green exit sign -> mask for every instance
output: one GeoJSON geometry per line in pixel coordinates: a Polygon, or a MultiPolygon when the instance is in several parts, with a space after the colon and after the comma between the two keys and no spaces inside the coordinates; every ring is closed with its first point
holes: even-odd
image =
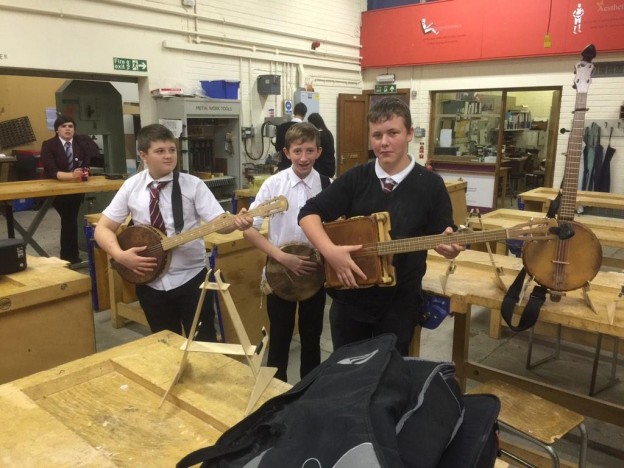
{"type": "Polygon", "coordinates": [[[395,84],[383,84],[381,85],[375,85],[375,89],[374,90],[375,94],[395,94],[397,91],[397,85],[395,84]]]}
{"type": "Polygon", "coordinates": [[[113,59],[114,69],[119,70],[134,71],[147,72],[147,61],[139,59],[119,58],[115,57],[113,59]]]}

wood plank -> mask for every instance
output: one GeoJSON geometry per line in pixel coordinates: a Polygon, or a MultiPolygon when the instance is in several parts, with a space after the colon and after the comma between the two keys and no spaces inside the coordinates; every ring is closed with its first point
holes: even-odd
{"type": "Polygon", "coordinates": [[[91,176],[87,182],[63,182],[52,179],[40,179],[27,181],[9,182],[0,184],[0,201],[5,201],[23,198],[32,198],[84,193],[114,191],[118,190],[125,180],[111,180],[107,179],[103,176],[91,176]]]}
{"type": "MultiPolygon", "coordinates": [[[[624,194],[604,193],[601,192],[577,191],[576,206],[587,206],[622,210],[624,206],[624,194]]],[[[524,192],[519,195],[525,204],[526,208],[531,211],[536,211],[547,212],[549,205],[556,197],[559,191],[558,189],[544,187],[540,187],[529,191],[524,192]]]]}
{"type": "MultiPolygon", "coordinates": [[[[604,217],[589,215],[575,216],[575,221],[591,229],[600,241],[601,245],[622,248],[624,248],[624,237],[622,233],[624,230],[624,219],[604,217]]],[[[493,229],[510,228],[518,224],[527,222],[531,219],[540,219],[544,217],[544,213],[533,211],[528,211],[508,209],[500,209],[482,215],[483,229],[493,229]]],[[[471,219],[469,225],[474,230],[480,230],[480,224],[478,219],[471,219]]]]}
{"type": "Polygon", "coordinates": [[[470,390],[469,393],[492,394],[498,397],[501,402],[501,409],[498,420],[545,444],[551,445],[582,423],[584,419],[581,415],[526,391],[504,382],[497,380],[491,380],[470,390]]]}
{"type": "MultiPolygon", "coordinates": [[[[444,293],[439,277],[445,274],[449,261],[432,251],[429,252],[427,273],[423,281],[423,288],[427,291],[449,297],[457,295],[463,296],[468,303],[494,309],[500,309],[504,293],[493,280],[494,274],[487,253],[469,250],[463,252],[457,257],[455,273],[450,276],[444,293]]],[[[588,307],[583,299],[581,290],[569,291],[558,304],[547,300],[540,312],[540,321],[552,323],[560,323],[564,326],[592,332],[599,332],[614,336],[624,336],[624,313],[616,314],[614,324],[609,323],[606,306],[617,298],[624,280],[624,274],[617,272],[608,272],[600,271],[592,282],[591,295],[598,311],[595,315],[588,307]]],[[[496,263],[503,268],[504,274],[501,279],[508,288],[522,267],[522,260],[515,257],[495,255],[496,263]]],[[[517,306],[515,312],[520,313],[523,307],[517,306]]]]}
{"type": "MultiPolygon", "coordinates": [[[[158,409],[159,400],[177,369],[183,351],[179,349],[185,339],[171,332],[161,332],[0,386],[0,450],[3,466],[122,466],[133,467],[156,462],[160,466],[172,466],[190,451],[212,444],[222,432],[242,419],[253,384],[253,375],[247,366],[225,356],[190,352],[189,365],[169,399],[158,409]]],[[[273,379],[257,405],[291,388],[286,383],[273,379]]]]}

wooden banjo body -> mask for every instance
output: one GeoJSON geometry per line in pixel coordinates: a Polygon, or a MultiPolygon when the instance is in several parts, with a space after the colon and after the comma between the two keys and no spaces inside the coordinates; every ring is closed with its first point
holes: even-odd
{"type": "Polygon", "coordinates": [[[118,235],[118,242],[122,250],[126,250],[132,247],[141,246],[148,246],[145,250],[139,253],[140,256],[147,257],[155,257],[157,262],[155,268],[150,272],[143,275],[139,275],[119,263],[115,262],[114,266],[122,278],[129,282],[136,284],[146,284],[157,278],[164,271],[168,268],[171,259],[170,252],[163,249],[162,242],[166,237],[161,231],[150,225],[134,225],[127,228],[118,235]]]}
{"type": "Polygon", "coordinates": [[[317,250],[306,244],[292,243],[281,246],[280,249],[287,253],[299,256],[306,256],[311,261],[317,263],[317,268],[313,274],[307,275],[296,275],[271,257],[268,257],[265,271],[267,281],[273,293],[285,300],[294,301],[302,301],[308,299],[318,292],[323,285],[325,277],[323,267],[323,262],[320,255],[317,250]]]}
{"type": "MultiPolygon", "coordinates": [[[[234,217],[228,214],[224,214],[211,222],[170,237],[165,236],[161,231],[149,225],[133,225],[121,232],[117,237],[118,242],[123,251],[133,247],[148,247],[138,254],[145,257],[152,257],[156,259],[156,266],[151,272],[139,275],[118,262],[111,260],[111,265],[125,281],[136,284],[146,284],[154,280],[168,268],[171,258],[170,250],[176,247],[214,232],[227,228],[231,228],[234,224],[234,217]]],[[[288,200],[283,195],[268,200],[246,213],[249,217],[262,216],[268,216],[288,210],[288,200]]]]}

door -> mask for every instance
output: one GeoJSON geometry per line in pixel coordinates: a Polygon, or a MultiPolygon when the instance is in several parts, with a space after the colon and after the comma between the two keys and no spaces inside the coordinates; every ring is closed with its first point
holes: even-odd
{"type": "Polygon", "coordinates": [[[367,103],[365,95],[339,94],[338,111],[337,156],[337,170],[336,175],[339,176],[351,168],[361,164],[365,164],[368,160],[368,135],[366,123],[367,103]]]}

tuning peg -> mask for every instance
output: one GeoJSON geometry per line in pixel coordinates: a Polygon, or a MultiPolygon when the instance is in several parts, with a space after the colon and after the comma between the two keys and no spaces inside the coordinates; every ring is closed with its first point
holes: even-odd
{"type": "Polygon", "coordinates": [[[563,134],[571,132],[572,131],[564,128],[561,128],[560,131],[561,134],[563,134]]]}

